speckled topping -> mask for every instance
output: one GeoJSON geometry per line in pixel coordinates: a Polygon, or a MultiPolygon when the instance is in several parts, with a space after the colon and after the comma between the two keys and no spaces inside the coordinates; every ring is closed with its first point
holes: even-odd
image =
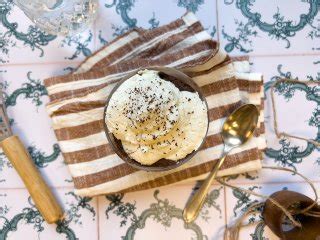
{"type": "Polygon", "coordinates": [[[179,160],[197,148],[200,144],[205,134],[207,126],[207,118],[205,105],[200,99],[197,93],[180,91],[174,84],[159,77],[158,72],[151,70],[142,70],[126,81],[118,88],[110,99],[106,114],[106,122],[110,131],[115,135],[115,137],[121,140],[125,151],[134,159],[139,162],[146,165],[151,164],[160,159],[165,158],[173,160],[179,160]]]}

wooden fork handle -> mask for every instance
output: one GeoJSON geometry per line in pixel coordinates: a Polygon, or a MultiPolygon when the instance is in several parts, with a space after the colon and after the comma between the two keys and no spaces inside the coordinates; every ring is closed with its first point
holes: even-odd
{"type": "Polygon", "coordinates": [[[48,223],[52,223],[56,222],[63,217],[63,211],[61,207],[48,186],[45,182],[41,175],[21,141],[18,136],[11,136],[1,142],[1,146],[4,152],[22,179],[32,198],[37,208],[43,217],[48,223]]]}

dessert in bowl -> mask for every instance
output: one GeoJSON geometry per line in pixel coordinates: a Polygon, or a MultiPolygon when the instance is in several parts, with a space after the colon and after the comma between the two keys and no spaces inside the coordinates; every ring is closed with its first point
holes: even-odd
{"type": "Polygon", "coordinates": [[[109,96],[104,112],[105,126],[107,137],[115,152],[126,162],[132,166],[143,170],[152,171],[161,171],[173,169],[188,161],[194,155],[204,142],[208,129],[208,118],[207,103],[198,86],[194,83],[190,77],[175,69],[163,67],[141,69],[118,83],[109,96]]]}

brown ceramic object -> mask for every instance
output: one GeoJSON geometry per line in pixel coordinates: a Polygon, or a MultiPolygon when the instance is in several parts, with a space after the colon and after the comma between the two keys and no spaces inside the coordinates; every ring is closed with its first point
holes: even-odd
{"type": "MultiPolygon", "coordinates": [[[[272,231],[276,235],[283,240],[320,240],[320,218],[315,216],[310,215],[300,214],[299,212],[314,203],[314,200],[300,193],[292,191],[287,190],[284,190],[273,193],[270,197],[279,203],[283,207],[289,211],[294,217],[303,227],[295,227],[289,224],[285,224],[286,220],[286,216],[282,210],[274,205],[269,199],[266,201],[262,215],[266,224],[272,231]]],[[[317,203],[315,206],[309,210],[318,216],[320,213],[320,207],[317,203]]]]}
{"type": "MultiPolygon", "coordinates": [[[[195,150],[182,159],[175,161],[170,160],[166,159],[161,159],[153,164],[151,165],[143,165],[129,157],[129,156],[123,149],[121,141],[115,138],[113,134],[109,130],[107,126],[106,121],[104,121],[106,135],[113,149],[118,156],[127,163],[133,167],[141,170],[150,171],[165,171],[173,169],[185,163],[191,159],[201,147],[204,143],[205,137],[197,150],[195,150]]],[[[197,92],[201,100],[205,102],[207,108],[208,110],[208,106],[206,100],[200,89],[193,81],[190,77],[180,71],[173,68],[163,67],[150,67],[149,70],[154,70],[158,71],[162,78],[173,83],[179,90],[184,91],[197,92]]],[[[104,111],[104,119],[105,119],[107,107],[110,100],[113,94],[118,88],[122,83],[137,73],[139,70],[132,74],[128,75],[117,84],[111,92],[107,100],[106,105],[104,111]]],[[[207,130],[205,136],[207,135],[208,127],[207,125],[207,130]]]]}

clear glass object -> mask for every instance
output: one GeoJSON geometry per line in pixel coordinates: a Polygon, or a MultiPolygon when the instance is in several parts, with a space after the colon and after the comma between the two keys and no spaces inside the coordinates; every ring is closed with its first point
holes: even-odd
{"type": "Polygon", "coordinates": [[[45,31],[51,34],[58,35],[74,35],[87,29],[92,23],[95,19],[97,15],[98,7],[98,0],[14,0],[15,4],[40,28],[45,31]]]}

